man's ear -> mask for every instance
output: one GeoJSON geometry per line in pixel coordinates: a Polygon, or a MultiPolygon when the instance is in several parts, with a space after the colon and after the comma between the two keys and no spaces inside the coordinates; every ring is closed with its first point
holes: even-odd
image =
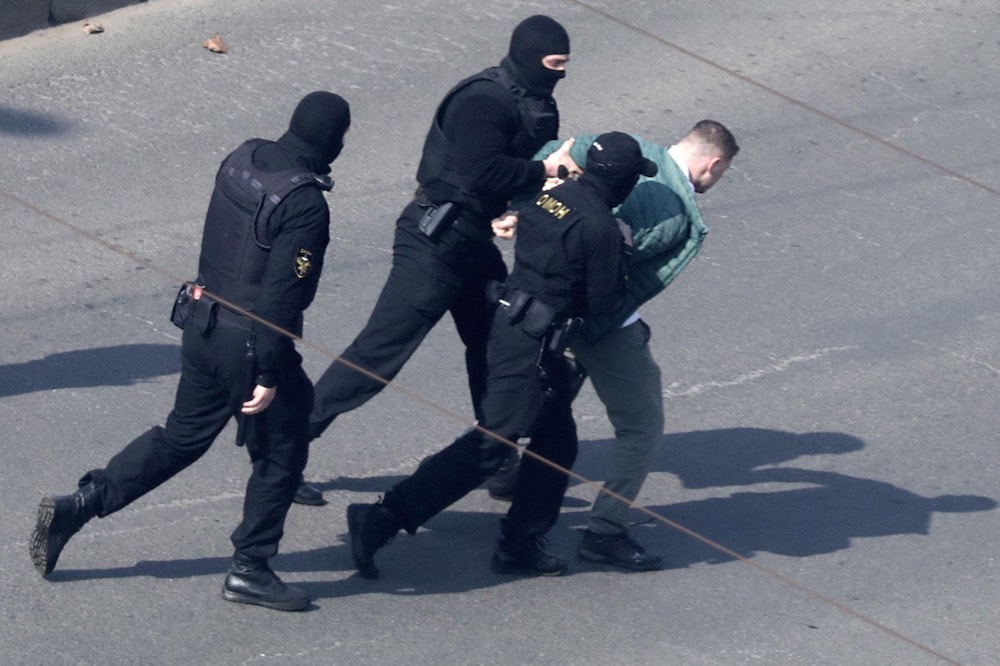
{"type": "Polygon", "coordinates": [[[719,156],[714,156],[709,158],[706,165],[707,170],[710,174],[715,175],[717,167],[718,169],[722,163],[722,158],[719,156]]]}

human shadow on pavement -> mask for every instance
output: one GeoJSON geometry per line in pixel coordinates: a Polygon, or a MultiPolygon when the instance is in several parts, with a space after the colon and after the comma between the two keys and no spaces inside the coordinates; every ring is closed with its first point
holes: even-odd
{"type": "MultiPolygon", "coordinates": [[[[310,485],[324,492],[334,492],[338,491],[368,493],[384,493],[394,485],[406,479],[409,475],[384,475],[382,476],[360,477],[352,477],[340,476],[324,481],[307,481],[310,485]]],[[[367,499],[359,499],[355,501],[370,501],[367,499]]]]}
{"type": "MultiPolygon", "coordinates": [[[[388,545],[379,551],[375,558],[382,575],[376,580],[365,579],[356,573],[351,556],[347,533],[333,536],[335,544],[310,550],[281,552],[270,561],[271,568],[289,584],[305,589],[315,601],[358,594],[384,594],[414,596],[465,592],[517,581],[520,577],[494,573],[489,566],[499,528],[499,515],[485,512],[452,511],[437,516],[412,537],[402,532],[388,545]],[[312,578],[322,577],[325,572],[337,572],[335,580],[301,580],[300,576],[307,574],[312,578]]],[[[50,583],[65,583],[88,580],[136,578],[177,579],[207,576],[219,578],[219,586],[231,563],[231,556],[143,560],[130,566],[97,568],[58,568],[46,577],[50,583]]],[[[570,545],[553,542],[552,552],[567,555],[570,551],[570,545]]]]}
{"type": "MultiPolygon", "coordinates": [[[[833,471],[791,467],[784,464],[802,456],[833,455],[858,451],[865,446],[861,440],[843,433],[821,432],[799,434],[765,429],[737,428],[666,435],[652,470],[674,474],[685,488],[698,489],[761,485],[760,490],[731,492],[725,496],[677,502],[648,509],[747,558],[759,552],[801,557],[832,552],[850,547],[853,539],[907,534],[928,535],[932,516],[937,512],[954,513],[992,510],[998,506],[994,498],[972,495],[941,495],[929,498],[883,481],[852,476],[833,471]],[[780,485],[795,486],[781,490],[780,485]]],[[[730,561],[734,558],[665,524],[656,529],[641,529],[635,535],[646,548],[663,555],[667,568],[680,568],[696,563],[716,563],[730,561]]],[[[586,466],[600,477],[600,454],[587,456],[586,466]]],[[[584,445],[580,451],[592,450],[594,442],[584,445]]]]}
{"type": "Polygon", "coordinates": [[[65,134],[70,132],[73,128],[73,123],[67,119],[51,114],[41,112],[18,109],[0,104],[0,134],[24,136],[39,136],[65,134]]]}
{"type": "MultiPolygon", "coordinates": [[[[406,479],[409,475],[385,475],[369,477],[346,477],[342,476],[324,481],[307,481],[310,485],[325,493],[341,491],[363,493],[376,493],[383,494],[395,485],[406,479]]],[[[563,508],[588,506],[590,503],[568,496],[563,499],[563,508]]],[[[356,501],[373,501],[373,498],[360,498],[356,501]]],[[[506,503],[500,502],[498,506],[505,507],[506,503]]],[[[507,508],[503,508],[504,513],[507,508]]]]}
{"type": "MultiPolygon", "coordinates": [[[[995,499],[972,495],[945,495],[925,497],[883,481],[856,477],[832,471],[791,467],[784,464],[804,456],[845,454],[864,448],[862,440],[839,433],[797,433],[745,428],[673,434],[666,436],[653,471],[673,473],[688,489],[725,488],[760,485],[759,490],[730,492],[720,496],[646,508],[747,558],[761,552],[800,557],[833,552],[850,547],[852,539],[908,534],[927,535],[934,512],[970,512],[996,509],[995,499]]],[[[491,571],[489,565],[505,503],[494,512],[451,510],[441,513],[411,537],[401,532],[374,557],[382,575],[376,580],[367,580],[354,573],[347,534],[331,535],[332,545],[310,550],[280,553],[270,563],[289,583],[305,588],[315,600],[361,594],[419,595],[458,593],[519,580],[491,571]],[[334,580],[296,580],[299,574],[351,572],[334,580]]],[[[166,579],[226,574],[230,561],[229,557],[144,561],[122,568],[57,570],[48,577],[53,582],[101,578],[150,577],[166,579]]],[[[699,563],[724,563],[734,558],[666,525],[648,523],[634,527],[632,532],[647,549],[664,555],[667,570],[699,563]]],[[[565,512],[550,534],[550,552],[570,560],[570,575],[608,568],[579,560],[574,553],[588,510],[565,512]]],[[[612,444],[607,442],[584,442],[577,470],[587,478],[600,478],[603,468],[602,451],[612,444]]],[[[354,479],[345,483],[353,490],[369,488],[354,479]]],[[[387,488],[393,478],[378,477],[378,488],[387,488]]]]}
{"type": "Polygon", "coordinates": [[[39,359],[0,367],[0,398],[4,397],[54,389],[118,385],[122,386],[129,385],[154,377],[180,372],[180,349],[178,345],[143,343],[69,351],[51,354],[39,359]]]}

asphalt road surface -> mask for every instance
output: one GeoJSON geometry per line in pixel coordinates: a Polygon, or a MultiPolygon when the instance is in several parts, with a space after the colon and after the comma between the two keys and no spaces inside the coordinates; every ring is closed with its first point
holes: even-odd
{"type": "MultiPolygon", "coordinates": [[[[88,36],[74,23],[0,43],[0,253],[4,287],[0,293],[0,424],[4,433],[0,469],[0,642],[4,664],[999,664],[997,461],[1000,304],[997,282],[1000,127],[1000,9],[994,0],[684,2],[627,0],[487,3],[254,0],[154,0],[100,17],[106,32],[88,36]],[[310,612],[289,614],[227,603],[219,595],[249,467],[227,430],[204,460],[120,513],[91,523],[71,541],[48,581],[36,574],[26,551],[41,495],[70,492],[82,472],[100,466],[134,436],[166,418],[179,370],[179,336],[166,317],[179,280],[194,277],[203,214],[219,160],[245,137],[277,138],[301,94],[325,87],[350,99],[354,121],[330,197],[333,240],[318,296],[306,319],[306,369],[315,378],[364,324],[390,265],[393,223],[412,191],[420,148],[436,102],[455,81],[503,57],[513,25],[533,13],[550,13],[567,27],[573,43],[569,75],[557,88],[565,135],[622,129],[668,145],[701,117],[715,118],[732,128],[743,149],[723,182],[700,200],[711,231],[700,256],[664,294],[642,308],[664,373],[665,443],[638,501],[663,520],[635,510],[634,536],[667,560],[662,572],[629,574],[576,560],[574,552],[596,486],[574,479],[550,548],[572,560],[569,576],[537,580],[495,575],[488,565],[503,506],[479,489],[412,536],[401,535],[378,556],[383,578],[371,582],[354,574],[345,538],[345,505],[374,499],[469,424],[460,342],[450,321],[442,321],[397,379],[399,386],[339,420],[313,448],[306,476],[327,492],[328,507],[293,507],[275,569],[316,598],[310,612]],[[201,46],[217,32],[231,49],[223,56],[201,46]]],[[[589,386],[576,403],[582,445],[576,473],[598,481],[614,434],[589,386]]]]}

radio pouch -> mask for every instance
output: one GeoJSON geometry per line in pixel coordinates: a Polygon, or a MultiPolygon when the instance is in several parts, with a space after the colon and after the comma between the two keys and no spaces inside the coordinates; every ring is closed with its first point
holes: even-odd
{"type": "Polygon", "coordinates": [[[532,299],[525,309],[523,320],[521,322],[522,329],[529,335],[536,338],[541,338],[548,332],[556,314],[555,309],[543,302],[537,299],[532,299]]]}
{"type": "Polygon", "coordinates": [[[195,330],[199,332],[204,336],[208,334],[215,326],[217,318],[218,303],[208,298],[202,298],[198,300],[194,300],[194,312],[190,323],[195,326],[195,330]]]}

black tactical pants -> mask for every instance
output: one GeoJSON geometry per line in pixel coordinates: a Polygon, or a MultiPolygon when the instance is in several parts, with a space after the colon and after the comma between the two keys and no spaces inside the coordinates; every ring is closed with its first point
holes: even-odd
{"type": "MultiPolygon", "coordinates": [[[[105,468],[91,471],[80,480],[81,487],[91,481],[97,486],[101,503],[100,517],[119,510],[163,483],[199,459],[209,448],[232,416],[239,414],[240,405],[249,398],[255,372],[246,360],[248,332],[220,321],[206,336],[188,325],[183,332],[182,371],[174,406],[164,426],[154,427],[134,440],[110,460],[105,468]]],[[[276,397],[264,412],[253,417],[252,437],[246,444],[253,468],[245,492],[243,520],[231,537],[236,550],[250,557],[272,557],[277,551],[286,516],[308,458],[307,420],[309,407],[312,403],[312,387],[296,357],[279,371],[276,397]]]]}
{"type": "MultiPolygon", "coordinates": [[[[474,240],[453,229],[445,233],[434,243],[418,229],[418,221],[425,211],[414,201],[409,204],[397,222],[391,271],[366,326],[341,354],[342,358],[388,381],[395,377],[429,332],[446,312],[450,312],[466,351],[466,365],[473,407],[478,417],[486,379],[486,346],[493,307],[485,299],[485,285],[491,280],[503,280],[506,276],[506,267],[499,251],[490,238],[474,240]]],[[[385,383],[365,375],[338,361],[334,361],[316,383],[316,401],[310,419],[310,437],[317,438],[336,417],[365,403],[384,388],[385,383]]]]}
{"type": "MultiPolygon", "coordinates": [[[[480,426],[513,442],[525,434],[527,423],[538,415],[527,450],[566,469],[571,469],[577,454],[577,435],[571,409],[572,394],[568,386],[570,375],[558,372],[559,365],[549,367],[554,371],[546,382],[538,377],[537,364],[541,342],[523,332],[519,326],[509,324],[501,313],[493,321],[488,350],[488,379],[482,405],[480,426]],[[537,411],[545,388],[553,389],[554,395],[539,415],[537,411]]],[[[477,430],[471,430],[425,461],[412,476],[396,485],[385,497],[386,508],[405,520],[407,531],[411,532],[478,486],[493,474],[511,450],[510,446],[477,430]]],[[[526,454],[522,458],[516,490],[502,530],[508,536],[528,536],[544,534],[555,524],[568,483],[566,474],[526,454]]]]}

